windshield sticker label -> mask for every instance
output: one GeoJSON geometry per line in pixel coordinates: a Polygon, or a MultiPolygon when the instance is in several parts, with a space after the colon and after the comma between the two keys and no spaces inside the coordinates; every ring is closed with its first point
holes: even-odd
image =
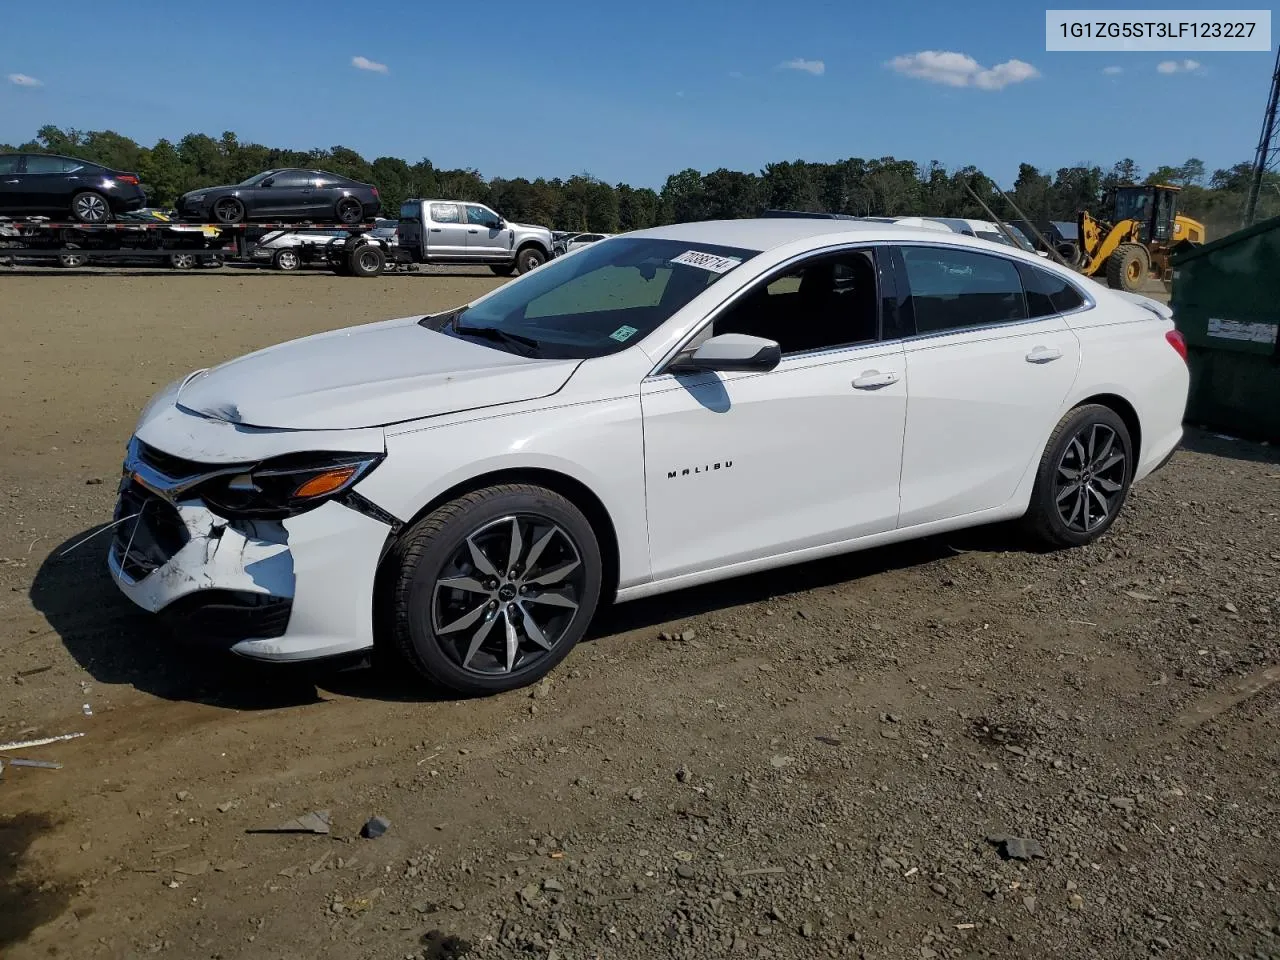
{"type": "Polygon", "coordinates": [[[619,342],[624,342],[628,340],[638,332],[638,329],[628,325],[623,325],[616,329],[609,337],[619,342]]]}
{"type": "Polygon", "coordinates": [[[687,265],[719,274],[723,274],[741,264],[741,259],[732,257],[719,256],[694,250],[689,250],[671,259],[670,263],[687,265]]]}

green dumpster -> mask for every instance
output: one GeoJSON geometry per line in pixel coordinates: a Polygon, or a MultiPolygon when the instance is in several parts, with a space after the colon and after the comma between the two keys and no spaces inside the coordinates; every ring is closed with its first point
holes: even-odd
{"type": "Polygon", "coordinates": [[[1193,247],[1184,245],[1172,252],[1173,278],[1171,302],[1175,323],[1187,342],[1191,381],[1186,421],[1244,438],[1280,442],[1280,273],[1280,216],[1261,222],[1207,244],[1193,247]]]}

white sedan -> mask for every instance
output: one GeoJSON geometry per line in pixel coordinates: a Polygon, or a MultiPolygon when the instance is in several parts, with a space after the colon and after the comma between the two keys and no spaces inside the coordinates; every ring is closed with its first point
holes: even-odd
{"type": "Polygon", "coordinates": [[[181,378],[146,406],[128,446],[108,566],[126,596],[252,658],[298,660],[372,649],[391,651],[432,681],[471,694],[530,684],[559,662],[582,636],[599,605],[963,527],[1021,518],[1036,537],[1055,548],[1088,544],[1112,526],[1131,486],[1168,460],[1180,440],[1188,383],[1184,344],[1163,305],[1114,291],[1011,247],[934,231],[871,222],[766,219],[684,224],[621,235],[554,261],[458,309],[343,329],[286,343],[181,378]]]}

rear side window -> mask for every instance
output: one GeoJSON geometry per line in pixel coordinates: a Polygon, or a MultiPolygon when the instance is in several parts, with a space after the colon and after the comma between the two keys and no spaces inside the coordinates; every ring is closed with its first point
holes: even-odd
{"type": "Polygon", "coordinates": [[[26,172],[30,174],[49,174],[70,173],[82,168],[86,165],[80,161],[45,155],[27,155],[26,172]]]}
{"type": "Polygon", "coordinates": [[[435,203],[430,206],[431,219],[435,222],[440,223],[456,223],[460,222],[460,213],[458,205],[452,204],[435,203]]]}
{"type": "Polygon", "coordinates": [[[1084,298],[1074,285],[1064,278],[1048,271],[1037,268],[1028,264],[1019,264],[1020,269],[1026,294],[1029,317],[1033,318],[1063,313],[1078,309],[1085,304],[1084,298]]]}
{"type": "Polygon", "coordinates": [[[0,174],[9,174],[17,172],[19,157],[15,156],[0,156],[0,174]]]}
{"type": "Polygon", "coordinates": [[[922,246],[908,246],[900,248],[908,284],[916,332],[920,334],[939,333],[1027,319],[1027,306],[1019,271],[1013,262],[1004,258],[957,249],[947,249],[922,246]]]}

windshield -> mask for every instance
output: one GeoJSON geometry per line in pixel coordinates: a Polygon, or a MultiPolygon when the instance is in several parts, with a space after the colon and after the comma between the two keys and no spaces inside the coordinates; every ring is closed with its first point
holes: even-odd
{"type": "Polygon", "coordinates": [[[633,237],[600,240],[568,258],[552,260],[483,301],[454,314],[444,333],[483,340],[489,346],[546,358],[589,358],[615,353],[644,338],[705,289],[760,251],[675,240],[633,237]],[[486,334],[469,333],[467,328],[488,330],[486,334]],[[526,341],[523,348],[514,339],[526,341]]]}
{"type": "Polygon", "coordinates": [[[975,236],[982,239],[1006,245],[1013,245],[1007,237],[1000,233],[995,231],[989,231],[981,230],[975,232],[975,236]]]}
{"type": "Polygon", "coordinates": [[[1030,252],[1035,252],[1035,248],[1023,231],[1019,228],[1006,224],[1006,227],[1012,235],[1018,246],[1024,250],[1030,252]]]}

